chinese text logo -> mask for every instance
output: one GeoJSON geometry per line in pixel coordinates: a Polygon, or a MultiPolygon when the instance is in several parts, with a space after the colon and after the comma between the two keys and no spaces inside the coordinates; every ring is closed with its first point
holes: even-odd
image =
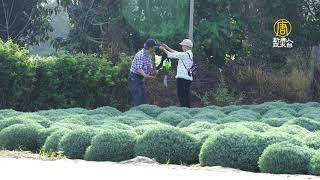
{"type": "Polygon", "coordinates": [[[273,48],[292,48],[294,43],[293,41],[289,39],[289,35],[291,34],[292,30],[292,26],[290,22],[288,20],[284,19],[279,19],[274,25],[274,30],[276,37],[273,38],[273,48]]]}

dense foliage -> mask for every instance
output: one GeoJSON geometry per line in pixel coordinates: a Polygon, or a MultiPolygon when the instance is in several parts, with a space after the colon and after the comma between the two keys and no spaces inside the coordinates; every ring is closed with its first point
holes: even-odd
{"type": "Polygon", "coordinates": [[[110,161],[117,162],[121,161],[128,160],[134,157],[134,148],[136,140],[136,134],[132,132],[128,131],[118,130],[114,130],[110,131],[106,131],[101,134],[96,136],[92,141],[91,145],[87,150],[84,159],[94,161],[110,161]]]}
{"type": "Polygon", "coordinates": [[[75,54],[67,54],[61,53],[47,57],[32,57],[28,55],[26,50],[19,47],[10,41],[5,43],[0,40],[0,87],[0,108],[14,108],[18,110],[30,111],[34,110],[56,108],[80,107],[93,108],[105,105],[111,105],[123,109],[127,108],[130,101],[127,88],[127,83],[128,67],[131,59],[125,56],[121,56],[122,62],[117,64],[112,64],[108,58],[96,55],[75,54]]]}
{"type": "Polygon", "coordinates": [[[135,146],[136,155],[143,156],[156,159],[159,163],[182,164],[189,164],[197,162],[197,156],[199,153],[200,147],[198,141],[193,137],[185,133],[173,128],[157,128],[145,132],[137,141],[136,148],[135,146]]]}
{"type": "Polygon", "coordinates": [[[268,145],[266,139],[253,132],[248,131],[244,129],[239,128],[234,130],[229,129],[220,131],[208,139],[207,139],[202,148],[200,154],[200,164],[203,166],[219,166],[230,167],[250,171],[258,171],[258,160],[263,151],[268,145]]]}
{"type": "Polygon", "coordinates": [[[49,39],[49,32],[53,30],[50,24],[50,17],[57,9],[50,5],[52,0],[35,0],[31,1],[25,0],[2,0],[0,3],[0,39],[6,41],[12,39],[13,41],[22,45],[26,45],[37,44],[41,41],[49,39]]]}
{"type": "Polygon", "coordinates": [[[259,166],[261,171],[266,173],[283,174],[306,174],[308,173],[308,169],[310,158],[312,153],[307,149],[297,146],[291,144],[283,143],[279,143],[281,144],[276,144],[272,145],[265,149],[265,150],[259,160],[259,166]]]}

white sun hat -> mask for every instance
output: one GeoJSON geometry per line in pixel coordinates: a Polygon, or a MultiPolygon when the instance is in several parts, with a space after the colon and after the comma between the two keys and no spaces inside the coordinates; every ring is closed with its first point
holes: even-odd
{"type": "Polygon", "coordinates": [[[193,42],[189,39],[185,39],[179,44],[182,46],[186,46],[192,48],[193,46],[193,42]]]}

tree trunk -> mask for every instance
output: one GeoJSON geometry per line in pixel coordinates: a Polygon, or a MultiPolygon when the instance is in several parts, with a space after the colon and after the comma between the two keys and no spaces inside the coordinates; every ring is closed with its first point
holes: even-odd
{"type": "Polygon", "coordinates": [[[190,0],[190,11],[189,26],[189,40],[190,38],[193,42],[193,33],[194,17],[194,0],[190,0]]]}

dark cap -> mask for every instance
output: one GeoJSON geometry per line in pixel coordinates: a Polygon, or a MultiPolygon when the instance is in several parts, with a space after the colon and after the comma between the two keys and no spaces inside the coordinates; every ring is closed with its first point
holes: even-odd
{"type": "Polygon", "coordinates": [[[144,47],[144,48],[148,49],[149,48],[154,48],[157,44],[157,42],[153,39],[149,39],[145,42],[144,47]]]}

